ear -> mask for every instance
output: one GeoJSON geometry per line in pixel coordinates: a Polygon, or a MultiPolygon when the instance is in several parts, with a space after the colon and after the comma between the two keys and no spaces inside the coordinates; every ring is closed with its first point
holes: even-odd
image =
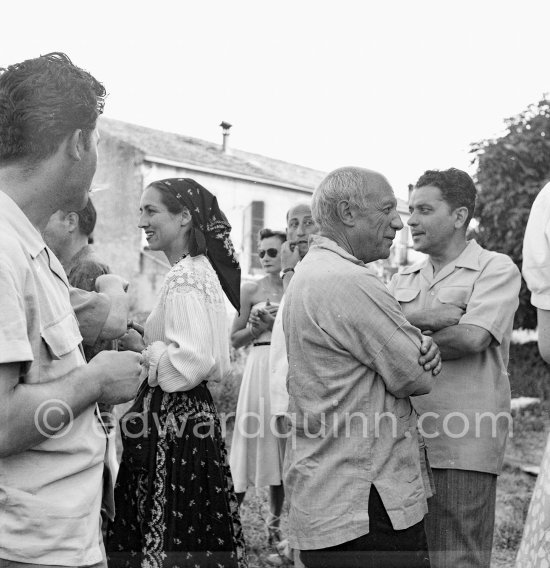
{"type": "Polygon", "coordinates": [[[79,217],[77,213],[75,212],[70,212],[66,214],[65,218],[65,222],[67,229],[69,233],[72,233],[78,229],[79,225],[79,217]]]}
{"type": "Polygon", "coordinates": [[[463,206],[458,208],[454,210],[455,220],[454,226],[457,229],[464,227],[469,213],[468,208],[463,206]]]}
{"type": "Polygon", "coordinates": [[[336,212],[337,216],[342,223],[347,226],[351,227],[355,225],[355,221],[357,214],[356,208],[352,206],[348,201],[343,200],[337,203],[336,212]]]}
{"type": "Polygon", "coordinates": [[[182,220],[181,222],[181,226],[185,226],[191,223],[192,223],[192,217],[190,212],[188,208],[186,207],[185,206],[181,213],[182,220]]]}
{"type": "Polygon", "coordinates": [[[75,131],[67,137],[66,149],[67,153],[72,160],[80,161],[84,152],[88,149],[90,142],[86,137],[86,133],[78,127],[75,131]]]}
{"type": "Polygon", "coordinates": [[[67,139],[66,149],[67,153],[72,160],[79,161],[81,160],[81,157],[85,149],[85,133],[80,129],[76,129],[67,139]]]}

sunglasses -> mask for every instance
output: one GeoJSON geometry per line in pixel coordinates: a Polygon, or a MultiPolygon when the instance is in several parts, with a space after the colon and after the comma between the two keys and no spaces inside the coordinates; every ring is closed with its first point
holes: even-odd
{"type": "Polygon", "coordinates": [[[273,248],[269,248],[265,250],[260,250],[258,251],[258,255],[260,259],[263,259],[266,254],[271,258],[276,258],[279,252],[277,249],[273,248]]]}

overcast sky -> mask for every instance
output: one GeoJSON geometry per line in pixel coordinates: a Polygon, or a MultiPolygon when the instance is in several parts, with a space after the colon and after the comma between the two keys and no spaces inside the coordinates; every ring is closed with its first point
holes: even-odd
{"type": "Polygon", "coordinates": [[[185,0],[68,2],[56,0],[31,2],[23,0],[1,3],[0,66],[52,51],[65,51],[78,65],[87,69],[107,86],[106,116],[221,143],[220,121],[232,122],[230,143],[235,147],[327,171],[343,165],[357,165],[379,170],[387,176],[400,197],[425,169],[454,166],[469,169],[469,143],[500,134],[505,118],[516,114],[550,90],[549,39],[550,4],[549,0],[371,1],[322,0],[226,1],[185,0]]]}

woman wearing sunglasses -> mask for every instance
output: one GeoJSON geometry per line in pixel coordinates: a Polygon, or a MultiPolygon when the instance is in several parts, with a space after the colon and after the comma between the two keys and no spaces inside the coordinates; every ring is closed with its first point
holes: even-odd
{"type": "Polygon", "coordinates": [[[280,253],[282,244],[286,239],[286,233],[264,229],[259,232],[258,256],[266,275],[257,281],[243,283],[241,290],[241,312],[234,320],[231,337],[233,348],[251,346],[244,371],[238,400],[230,458],[230,464],[237,498],[241,504],[248,487],[270,487],[270,515],[267,521],[267,531],[270,543],[280,540],[279,522],[284,498],[282,482],[282,456],[279,440],[275,435],[270,424],[269,357],[271,332],[283,291],[282,282],[279,276],[281,265],[280,253]]]}

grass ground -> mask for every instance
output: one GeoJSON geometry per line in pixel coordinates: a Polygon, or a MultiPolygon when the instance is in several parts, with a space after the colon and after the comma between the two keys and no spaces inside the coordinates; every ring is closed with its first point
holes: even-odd
{"type": "MultiPolygon", "coordinates": [[[[522,472],[518,465],[525,464],[540,464],[550,426],[549,402],[514,416],[514,435],[509,439],[506,452],[507,460],[497,486],[496,516],[492,562],[492,568],[513,568],[516,554],[521,538],[525,518],[536,478],[522,472]]],[[[509,370],[513,396],[537,396],[550,401],[550,391],[547,367],[541,362],[535,343],[523,346],[512,346],[509,370]]],[[[250,568],[267,568],[266,558],[275,551],[268,546],[264,523],[268,513],[268,493],[266,488],[258,491],[249,490],[241,510],[242,520],[250,558],[250,568]]],[[[235,354],[234,367],[234,380],[225,384],[216,386],[212,390],[220,412],[230,412],[235,410],[242,369],[246,354],[242,352],[235,354]]],[[[286,503],[282,519],[283,535],[286,531],[287,510],[286,503]]],[[[231,439],[231,429],[227,433],[228,446],[231,439]]]]}
{"type": "MultiPolygon", "coordinates": [[[[540,411],[528,412],[514,417],[514,435],[509,441],[507,451],[507,463],[498,481],[497,491],[496,515],[492,562],[492,568],[513,568],[516,554],[521,538],[525,518],[536,478],[519,470],[519,464],[540,464],[550,423],[548,414],[540,411]]],[[[249,490],[241,509],[241,516],[250,558],[250,568],[260,568],[267,567],[266,558],[275,551],[268,546],[265,531],[265,522],[268,512],[268,493],[266,489],[257,491],[249,490]]],[[[285,505],[282,525],[284,534],[286,528],[287,510],[285,505]]],[[[228,442],[232,432],[228,431],[228,442]]]]}
{"type": "Polygon", "coordinates": [[[513,567],[516,554],[520,543],[525,519],[536,480],[536,477],[524,473],[519,469],[519,464],[540,464],[546,441],[550,424],[548,412],[539,408],[516,416],[514,420],[514,435],[509,441],[506,454],[507,458],[504,469],[497,486],[497,503],[492,566],[496,568],[504,568],[513,567]]]}

